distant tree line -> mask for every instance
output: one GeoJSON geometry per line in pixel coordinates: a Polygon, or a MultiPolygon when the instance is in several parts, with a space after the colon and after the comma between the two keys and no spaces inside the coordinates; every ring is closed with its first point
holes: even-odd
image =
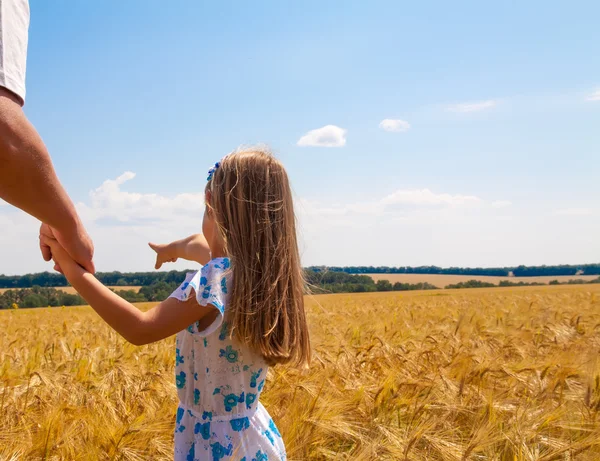
{"type": "MultiPolygon", "coordinates": [[[[59,288],[52,288],[35,286],[30,288],[10,289],[0,295],[0,309],[67,306],[86,305],[86,301],[78,294],[69,294],[59,288]]],[[[130,302],[157,302],[166,299],[177,287],[180,283],[168,283],[163,281],[159,281],[147,286],[141,287],[139,291],[131,290],[113,290],[122,297],[130,302]]]]}
{"type": "MultiPolygon", "coordinates": [[[[479,276],[508,276],[512,274],[516,277],[547,276],[600,275],[600,263],[598,264],[570,265],[540,266],[524,266],[497,268],[465,268],[457,267],[443,268],[435,266],[424,266],[414,267],[358,266],[336,267],[313,266],[306,269],[307,277],[312,277],[311,273],[344,273],[353,275],[372,274],[433,274],[479,276]]],[[[115,271],[116,272],[100,272],[95,275],[104,284],[110,286],[148,286],[162,281],[168,284],[181,283],[188,271],[150,272],[144,272],[124,273],[115,271]]],[[[68,282],[63,275],[57,273],[44,272],[40,273],[12,276],[0,275],[0,288],[30,288],[34,286],[45,287],[61,287],[68,286],[68,282]]],[[[364,279],[360,282],[352,282],[358,285],[362,284],[366,286],[368,283],[364,279]]],[[[331,283],[347,283],[340,280],[331,283]]]]}
{"type": "Polygon", "coordinates": [[[380,280],[376,282],[370,277],[365,275],[349,274],[344,272],[324,271],[315,271],[308,269],[305,272],[305,276],[308,286],[308,290],[312,293],[316,294],[325,293],[354,293],[384,291],[396,291],[419,290],[436,289],[438,288],[428,283],[420,283],[412,284],[397,282],[393,284],[388,280],[380,280]]]}
{"type": "MultiPolygon", "coordinates": [[[[445,289],[483,288],[494,287],[508,287],[531,286],[544,286],[544,283],[534,282],[525,282],[523,281],[515,282],[508,280],[501,280],[498,285],[491,283],[478,280],[470,280],[468,281],[447,285],[445,289]]],[[[571,285],[592,284],[596,284],[600,283],[600,277],[592,280],[573,279],[563,282],[556,280],[550,281],[548,285],[571,285]]]]}
{"type": "Polygon", "coordinates": [[[18,308],[49,307],[83,305],[87,303],[77,294],[70,294],[63,291],[51,288],[35,286],[30,288],[14,289],[8,290],[0,295],[0,309],[18,308]]]}
{"type": "MultiPolygon", "coordinates": [[[[412,284],[399,282],[392,283],[388,280],[380,280],[376,282],[369,276],[363,275],[348,274],[344,272],[316,272],[307,270],[305,274],[309,292],[314,294],[404,291],[440,289],[426,282],[412,284]]],[[[77,294],[69,294],[60,289],[45,287],[36,286],[29,288],[9,289],[0,295],[0,309],[86,305],[85,300],[77,294]]],[[[161,280],[142,287],[137,291],[131,289],[127,290],[113,290],[120,296],[130,302],[159,302],[165,300],[179,285],[180,279],[176,282],[169,282],[161,280]]],[[[541,283],[513,282],[509,280],[500,281],[499,285],[477,280],[470,280],[465,282],[447,285],[445,289],[455,289],[497,287],[531,286],[544,285],[541,283]]],[[[590,281],[578,279],[561,282],[554,280],[549,285],[566,285],[596,283],[600,283],[600,277],[590,281]]]]}
{"type": "Polygon", "coordinates": [[[454,267],[444,268],[436,266],[420,266],[416,267],[404,266],[397,267],[379,266],[352,266],[340,267],[312,266],[307,269],[315,271],[342,272],[353,274],[430,274],[453,275],[482,276],[508,276],[512,275],[516,277],[545,276],[597,275],[600,275],[600,263],[595,264],[535,266],[526,266],[522,265],[514,267],[488,268],[470,268],[454,267]]]}
{"type": "MultiPolygon", "coordinates": [[[[185,278],[187,271],[177,271],[159,272],[155,271],[153,272],[136,272],[132,273],[110,272],[102,272],[96,273],[96,277],[99,281],[108,286],[146,286],[157,282],[174,283],[181,283],[185,278]]],[[[47,287],[61,287],[68,286],[68,282],[62,274],[46,272],[40,273],[17,276],[12,276],[0,275],[0,288],[29,288],[34,286],[47,287]]]]}

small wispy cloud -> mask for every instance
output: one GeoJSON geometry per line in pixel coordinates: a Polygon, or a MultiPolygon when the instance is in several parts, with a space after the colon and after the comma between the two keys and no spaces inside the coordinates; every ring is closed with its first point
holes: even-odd
{"type": "Polygon", "coordinates": [[[398,190],[383,199],[382,203],[386,205],[396,205],[400,204],[404,205],[425,206],[457,206],[480,203],[483,202],[479,197],[468,195],[441,193],[435,193],[428,189],[415,189],[413,190],[398,190]]]}
{"type": "Polygon", "coordinates": [[[492,207],[497,208],[504,208],[508,207],[512,205],[512,202],[511,202],[507,200],[496,200],[491,203],[492,207]]]}
{"type": "Polygon", "coordinates": [[[347,130],[334,125],[327,125],[317,129],[311,130],[308,132],[297,141],[297,146],[324,147],[343,147],[346,143],[346,136],[347,130]]]}
{"type": "Polygon", "coordinates": [[[574,207],[576,208],[570,208],[557,210],[553,213],[556,215],[563,216],[589,216],[594,214],[594,210],[590,208],[580,208],[574,207]]]}
{"type": "Polygon", "coordinates": [[[450,112],[461,113],[468,113],[481,111],[493,108],[497,105],[497,100],[485,100],[483,101],[479,101],[460,103],[447,106],[446,110],[450,112]]]}
{"type": "Polygon", "coordinates": [[[587,101],[600,101],[600,89],[596,89],[596,90],[589,94],[586,98],[587,101]]]}
{"type": "Polygon", "coordinates": [[[384,130],[390,132],[404,132],[408,131],[411,127],[410,123],[406,121],[399,119],[385,119],[380,122],[379,127],[384,130]]]}

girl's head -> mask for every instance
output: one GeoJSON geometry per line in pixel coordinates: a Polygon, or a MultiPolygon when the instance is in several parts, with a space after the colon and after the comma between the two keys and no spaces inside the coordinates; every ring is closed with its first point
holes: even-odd
{"type": "Polygon", "coordinates": [[[261,354],[269,364],[293,362],[299,364],[307,364],[310,359],[310,346],[303,301],[304,283],[296,236],[296,225],[291,191],[287,174],[282,164],[264,149],[248,149],[234,152],[221,160],[218,167],[212,171],[206,187],[206,210],[203,225],[203,231],[210,245],[214,256],[221,253],[230,257],[233,274],[233,286],[228,307],[227,321],[232,325],[231,333],[261,354]]]}

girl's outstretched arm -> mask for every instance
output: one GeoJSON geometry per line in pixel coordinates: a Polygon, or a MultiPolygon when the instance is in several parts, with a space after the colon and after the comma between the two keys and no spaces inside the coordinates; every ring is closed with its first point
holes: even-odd
{"type": "Polygon", "coordinates": [[[149,246],[157,253],[155,269],[159,269],[164,262],[174,262],[179,258],[197,262],[204,265],[210,260],[210,249],[208,243],[202,234],[195,234],[186,238],[166,244],[161,244],[149,243],[149,246]]]}
{"type": "Polygon", "coordinates": [[[60,267],[71,284],[76,290],[107,323],[129,342],[136,345],[148,344],[168,337],[182,330],[197,321],[206,326],[210,325],[218,315],[218,311],[212,304],[205,307],[198,304],[194,296],[184,302],[173,298],[169,298],[148,311],[144,312],[120,297],[102,284],[90,273],[74,262],[56,240],[46,236],[42,236],[42,243],[50,245],[53,258],[60,267]]]}

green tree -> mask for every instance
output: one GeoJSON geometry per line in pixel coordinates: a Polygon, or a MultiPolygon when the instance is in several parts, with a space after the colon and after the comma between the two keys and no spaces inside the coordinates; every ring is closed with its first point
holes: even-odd
{"type": "Polygon", "coordinates": [[[377,291],[392,291],[393,287],[392,283],[388,280],[382,279],[384,280],[377,280],[376,285],[377,291]]]}

